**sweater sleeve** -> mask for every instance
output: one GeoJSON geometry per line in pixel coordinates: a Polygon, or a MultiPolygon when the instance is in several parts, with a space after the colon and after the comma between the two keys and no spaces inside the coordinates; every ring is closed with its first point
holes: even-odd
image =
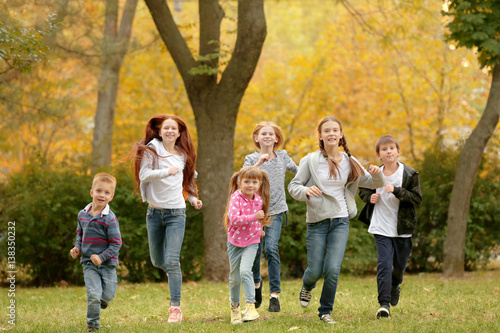
{"type": "Polygon", "coordinates": [[[116,217],[117,216],[113,216],[108,226],[108,240],[107,238],[108,244],[108,248],[99,254],[101,261],[104,262],[109,259],[113,259],[117,260],[119,251],[122,245],[121,233],[120,232],[119,223],[116,217]]]}
{"type": "Polygon", "coordinates": [[[298,168],[296,164],[293,160],[288,154],[285,150],[283,150],[285,155],[286,169],[288,171],[296,175],[298,170],[298,168]]]}
{"type": "Polygon", "coordinates": [[[372,175],[365,169],[362,167],[358,160],[353,157],[350,158],[354,158],[355,162],[359,164],[363,169],[364,171],[364,175],[361,175],[359,183],[359,187],[369,188],[370,189],[374,189],[382,187],[385,185],[385,177],[382,172],[377,173],[379,174],[372,175]]]}
{"type": "Polygon", "coordinates": [[[139,174],[139,178],[141,182],[148,182],[153,180],[165,178],[169,176],[169,169],[153,169],[153,162],[154,158],[151,153],[145,152],[142,160],[139,174]]]}
{"type": "Polygon", "coordinates": [[[250,154],[245,156],[243,167],[252,166],[256,163],[257,163],[258,160],[255,160],[254,155],[255,154],[250,154]]]}
{"type": "Polygon", "coordinates": [[[82,238],[83,231],[80,222],[78,218],[78,222],[76,232],[76,237],[75,244],[74,246],[81,250],[82,238]]]}
{"type": "Polygon", "coordinates": [[[306,194],[308,187],[305,186],[308,182],[311,177],[311,173],[310,173],[308,160],[308,156],[302,158],[299,164],[297,173],[288,186],[288,190],[291,196],[295,199],[299,201],[305,201],[309,198],[306,194]]]}

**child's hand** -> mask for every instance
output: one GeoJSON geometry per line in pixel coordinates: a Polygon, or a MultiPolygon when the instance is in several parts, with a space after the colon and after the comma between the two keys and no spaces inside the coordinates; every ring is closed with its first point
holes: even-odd
{"type": "Polygon", "coordinates": [[[201,200],[197,199],[193,200],[192,204],[194,207],[194,208],[198,210],[201,209],[203,204],[201,200]]]}
{"type": "Polygon", "coordinates": [[[256,218],[259,220],[262,220],[265,216],[265,214],[263,210],[259,210],[256,214],[256,218]]]}
{"type": "Polygon", "coordinates": [[[264,238],[266,233],[265,232],[263,229],[261,232],[260,238],[264,238]]]}
{"type": "Polygon", "coordinates": [[[71,255],[73,259],[77,258],[77,257],[80,253],[80,252],[79,248],[75,247],[70,250],[70,255],[71,255]]]}
{"type": "Polygon", "coordinates": [[[255,166],[260,166],[264,163],[270,159],[270,155],[268,154],[261,154],[259,159],[257,163],[256,162],[255,166]]]}
{"type": "Polygon", "coordinates": [[[306,191],[306,195],[309,196],[319,197],[322,193],[322,192],[319,188],[315,186],[310,186],[306,191]]]}
{"type": "Polygon", "coordinates": [[[375,204],[378,200],[380,196],[380,194],[378,193],[374,193],[376,194],[372,194],[370,198],[370,203],[375,204]]]}
{"type": "Polygon", "coordinates": [[[169,175],[173,175],[177,174],[178,170],[178,168],[174,166],[173,166],[168,169],[168,173],[169,175]]]}
{"type": "Polygon", "coordinates": [[[368,171],[371,175],[375,175],[380,173],[380,171],[381,171],[379,167],[374,165],[370,165],[368,169],[368,171]]]}
{"type": "Polygon", "coordinates": [[[393,193],[394,191],[394,186],[390,184],[386,184],[385,187],[385,191],[388,193],[393,193]]]}
{"type": "Polygon", "coordinates": [[[93,264],[97,266],[101,265],[102,263],[101,259],[100,258],[97,254],[92,254],[90,258],[93,264]]]}

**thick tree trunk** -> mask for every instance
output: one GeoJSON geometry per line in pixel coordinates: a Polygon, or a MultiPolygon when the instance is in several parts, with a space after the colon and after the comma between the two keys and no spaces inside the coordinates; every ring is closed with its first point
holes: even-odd
{"type": "Polygon", "coordinates": [[[98,85],[98,102],[94,124],[94,132],[92,150],[92,167],[93,171],[103,166],[110,165],[112,156],[112,142],[114,119],[116,102],[119,83],[119,76],[122,63],[127,52],[134,18],[138,0],[127,0],[124,8],[120,26],[118,32],[118,22],[119,0],[110,0],[106,2],[106,8],[104,34],[102,45],[101,68],[101,74],[98,85]]]}
{"type": "Polygon", "coordinates": [[[492,82],[486,107],[482,116],[479,122],[467,140],[460,156],[450,201],[447,224],[448,228],[444,245],[444,253],[443,272],[445,277],[462,276],[464,272],[467,222],[470,204],[470,199],[473,187],[481,157],[488,141],[492,135],[499,121],[500,113],[500,63],[493,68],[492,82]]]}
{"type": "Polygon", "coordinates": [[[200,175],[199,180],[200,196],[205,204],[203,210],[205,254],[205,278],[214,281],[226,281],[228,277],[229,267],[226,249],[227,234],[223,225],[223,217],[227,203],[229,180],[234,171],[233,154],[234,138],[237,110],[217,109],[217,117],[211,117],[209,110],[196,108],[196,122],[199,140],[198,147],[198,159],[197,168],[200,175]]]}

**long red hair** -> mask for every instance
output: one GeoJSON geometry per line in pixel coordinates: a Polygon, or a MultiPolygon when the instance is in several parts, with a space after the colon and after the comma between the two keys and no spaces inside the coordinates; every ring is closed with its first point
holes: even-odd
{"type": "Polygon", "coordinates": [[[189,194],[197,197],[197,188],[194,180],[195,166],[197,156],[189,131],[185,123],[182,119],[175,115],[158,114],[149,119],[145,129],[145,135],[143,139],[134,145],[133,150],[135,156],[134,161],[134,172],[136,183],[136,191],[140,188],[140,183],[139,174],[142,160],[144,157],[145,153],[150,153],[155,160],[160,157],[154,148],[148,146],[146,145],[155,138],[162,141],[160,134],[161,127],[164,121],[168,119],[172,119],[177,122],[180,135],[177,139],[175,144],[184,156],[186,160],[185,166],[183,172],[183,190],[189,194]]]}

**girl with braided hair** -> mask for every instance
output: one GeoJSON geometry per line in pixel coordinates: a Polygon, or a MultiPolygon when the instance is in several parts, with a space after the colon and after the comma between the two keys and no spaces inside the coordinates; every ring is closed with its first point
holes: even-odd
{"type": "Polygon", "coordinates": [[[385,179],[378,166],[370,165],[368,171],[364,169],[358,160],[351,155],[340,121],[334,117],[327,117],[322,119],[318,126],[319,151],[310,153],[300,161],[297,174],[288,186],[288,191],[294,199],[307,202],[306,222],[307,226],[306,242],[307,252],[307,268],[303,276],[303,285],[299,295],[301,307],[308,307],[312,297],[312,291],[315,287],[318,280],[324,275],[324,282],[318,310],[320,320],[329,324],[335,323],[331,316],[337,287],[338,279],[348,237],[349,229],[349,219],[354,218],[357,213],[355,198],[356,193],[359,186],[374,189],[385,185],[385,179]],[[343,151],[338,150],[342,147],[343,151]]]}

